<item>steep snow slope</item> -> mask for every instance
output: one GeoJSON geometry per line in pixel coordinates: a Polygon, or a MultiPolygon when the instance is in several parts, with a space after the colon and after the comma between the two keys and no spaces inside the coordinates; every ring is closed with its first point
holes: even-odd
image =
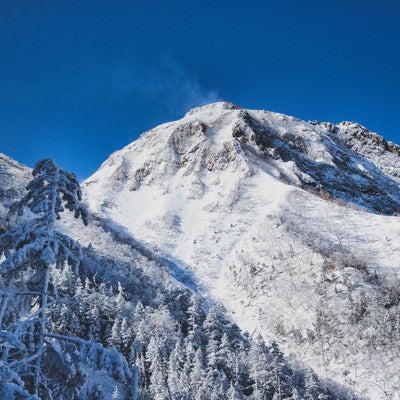
{"type": "Polygon", "coordinates": [[[312,365],[319,374],[346,384],[372,399],[399,398],[398,358],[400,331],[398,239],[400,232],[399,218],[395,216],[400,211],[399,178],[400,165],[399,148],[357,124],[343,123],[337,125],[304,121],[272,112],[243,110],[229,103],[217,103],[191,110],[182,120],[162,125],[144,134],[135,142],[113,154],[85,184],[87,203],[92,211],[106,216],[128,230],[132,236],[197,280],[203,295],[222,302],[242,328],[285,344],[285,350],[298,360],[312,365]]]}
{"type": "MultiPolygon", "coordinates": [[[[170,390],[173,398],[216,398],[220,399],[245,398],[298,398],[355,399],[354,394],[331,382],[321,381],[310,369],[287,363],[276,344],[266,347],[258,337],[249,340],[225,315],[220,306],[208,307],[198,295],[199,289],[191,275],[173,261],[164,258],[135,240],[123,228],[110,220],[91,216],[89,226],[82,228],[70,213],[62,213],[61,220],[57,221],[56,229],[80,242],[82,252],[81,263],[76,270],[67,264],[51,268],[52,301],[47,314],[52,333],[68,335],[74,343],[84,343],[83,353],[91,356],[79,360],[77,348],[60,345],[56,365],[62,365],[62,375],[49,373],[46,382],[49,388],[54,388],[63,399],[73,387],[80,399],[109,398],[118,390],[121,398],[135,398],[136,386],[121,376],[121,354],[137,374],[141,399],[165,398],[170,390]],[[119,353],[112,349],[113,359],[111,365],[103,346],[116,348],[119,353]],[[61,383],[63,394],[58,391],[61,383]],[[65,374],[70,369],[72,375],[65,374]]],[[[24,332],[31,305],[35,307],[35,301],[25,304],[9,302],[7,296],[2,296],[3,332],[24,332]]],[[[17,193],[22,192],[30,176],[29,170],[8,159],[7,177],[2,186],[6,193],[13,186],[17,193]]],[[[2,271],[0,292],[9,294],[15,284],[24,286],[26,282],[32,282],[31,271],[19,279],[2,271]]],[[[18,374],[22,373],[6,355],[2,362],[18,374]]],[[[55,366],[51,351],[46,353],[43,363],[55,366]]],[[[24,216],[10,220],[9,228],[13,229],[24,216]]],[[[0,385],[4,397],[11,398],[13,394],[4,395],[4,383],[0,385]]],[[[25,292],[23,299],[28,295],[36,296],[35,292],[25,292]]],[[[2,346],[8,343],[3,334],[2,346]]],[[[6,389],[10,387],[6,373],[6,389]]],[[[24,365],[25,352],[20,360],[24,365]]],[[[24,217],[32,217],[32,213],[24,217]]]]}

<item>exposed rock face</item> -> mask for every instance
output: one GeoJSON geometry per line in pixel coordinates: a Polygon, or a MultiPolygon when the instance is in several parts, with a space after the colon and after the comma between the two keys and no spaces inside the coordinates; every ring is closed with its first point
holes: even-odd
{"type": "Polygon", "coordinates": [[[400,178],[400,146],[392,142],[388,142],[381,136],[371,132],[366,128],[358,124],[349,122],[343,122],[335,126],[335,131],[340,139],[345,142],[347,146],[373,163],[385,173],[393,178],[399,183],[400,178]]]}
{"type": "Polygon", "coordinates": [[[399,186],[400,158],[397,145],[390,144],[382,137],[369,131],[357,124],[343,123],[336,126],[328,123],[308,125],[299,121],[294,124],[278,124],[256,119],[247,112],[243,112],[241,119],[234,129],[233,136],[250,138],[250,143],[257,145],[263,156],[284,163],[293,162],[292,172],[298,177],[298,181],[289,182],[322,194],[327,197],[366,207],[376,212],[391,215],[399,212],[400,208],[399,186]]]}

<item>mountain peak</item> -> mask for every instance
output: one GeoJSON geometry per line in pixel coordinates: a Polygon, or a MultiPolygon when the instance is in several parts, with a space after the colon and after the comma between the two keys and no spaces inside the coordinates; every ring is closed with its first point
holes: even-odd
{"type": "MultiPolygon", "coordinates": [[[[392,267],[398,275],[398,218],[391,215],[400,212],[400,159],[379,137],[358,124],[306,122],[292,117],[267,111],[242,109],[229,103],[215,103],[192,110],[182,119],[161,125],[142,135],[138,140],[111,156],[85,184],[85,195],[90,209],[115,223],[168,262],[176,277],[213,301],[222,301],[241,328],[250,332],[260,331],[268,341],[277,338],[288,344],[287,349],[304,362],[303,356],[327,376],[346,382],[354,364],[358,371],[350,377],[373,392],[374,388],[362,378],[376,373],[376,382],[380,381],[378,364],[387,365],[387,358],[382,351],[370,357],[377,331],[367,329],[372,326],[389,326],[383,321],[387,306],[384,291],[385,284],[374,271],[389,277],[392,267]],[[354,318],[354,304],[375,308],[374,312],[364,311],[354,318]],[[360,332],[372,336],[354,343],[360,332]],[[321,343],[326,343],[321,358],[321,343]]],[[[389,345],[386,354],[394,354],[389,345]]]]}
{"type": "Polygon", "coordinates": [[[135,142],[116,153],[86,182],[91,184],[101,180],[106,187],[136,191],[140,186],[157,185],[165,192],[183,184],[190,195],[203,196],[219,175],[228,170],[235,174],[228,178],[239,185],[240,180],[252,175],[267,173],[282,182],[328,199],[337,199],[344,203],[364,207],[371,211],[390,215],[400,212],[399,184],[400,157],[396,153],[396,147],[387,143],[383,138],[354,123],[343,123],[336,125],[329,123],[307,122],[285,115],[261,110],[247,110],[227,102],[217,102],[190,110],[183,119],[159,126],[144,134],[135,142]],[[111,181],[103,181],[106,175],[111,181]]]}
{"type": "Polygon", "coordinates": [[[238,110],[242,109],[241,107],[237,105],[230,102],[220,101],[222,102],[216,102],[208,104],[193,108],[186,113],[184,117],[192,116],[199,113],[212,111],[225,110],[238,110]]]}
{"type": "Polygon", "coordinates": [[[390,141],[386,141],[384,137],[376,133],[369,131],[366,127],[354,122],[344,121],[339,124],[336,127],[340,137],[351,147],[362,154],[367,155],[369,151],[374,151],[383,154],[384,152],[388,152],[392,153],[396,156],[400,156],[400,146],[390,141]]]}

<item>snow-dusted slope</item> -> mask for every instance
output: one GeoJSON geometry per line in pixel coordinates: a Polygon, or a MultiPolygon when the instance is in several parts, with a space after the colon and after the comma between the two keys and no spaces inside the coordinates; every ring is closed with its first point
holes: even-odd
{"type": "MultiPolygon", "coordinates": [[[[150,249],[134,239],[123,227],[107,218],[90,216],[90,224],[83,229],[71,214],[63,213],[55,228],[80,242],[82,254],[77,270],[67,264],[51,268],[52,301],[47,314],[53,333],[67,335],[72,342],[84,346],[81,360],[76,347],[61,347],[56,365],[62,365],[62,375],[55,374],[46,367],[42,369],[47,376],[45,384],[63,398],[64,394],[59,392],[60,385],[68,398],[72,386],[81,400],[102,397],[112,398],[118,391],[121,398],[135,398],[138,391],[143,399],[164,398],[171,392],[173,398],[213,398],[217,399],[248,398],[298,398],[355,399],[353,392],[334,383],[322,380],[307,367],[289,363],[282,355],[277,344],[266,347],[258,335],[252,339],[245,335],[225,315],[223,308],[216,304],[211,307],[198,296],[200,288],[192,274],[180,265],[159,255],[156,248],[150,249]],[[120,375],[123,359],[132,366],[132,372],[148,379],[139,378],[138,385],[120,375]],[[75,381],[65,374],[70,368],[79,378],[75,381]],[[114,356],[111,364],[107,354],[114,356]],[[152,346],[160,346],[157,353],[152,346]],[[110,353],[104,347],[113,347],[110,353]],[[180,363],[174,362],[178,354],[180,363]]],[[[7,301],[14,286],[43,282],[40,278],[33,280],[30,271],[19,279],[3,270],[0,289],[3,294],[3,333],[24,330],[29,307],[21,307],[19,302],[7,301]],[[18,315],[21,323],[15,322],[18,315]]],[[[2,186],[7,194],[12,188],[19,194],[26,185],[26,178],[31,178],[29,171],[10,159],[2,186]]],[[[25,225],[23,216],[10,220],[6,227],[18,237],[20,232],[23,236],[30,225],[25,225]]],[[[4,398],[11,398],[15,385],[9,383],[8,374],[3,374],[7,380],[0,385],[4,398]]],[[[20,373],[13,359],[15,352],[6,354],[6,368],[15,368],[15,374],[20,373]]],[[[41,364],[55,365],[51,351],[46,351],[41,364]]],[[[24,369],[29,360],[25,352],[17,356],[24,369]]],[[[29,381],[23,383],[18,379],[19,387],[31,391],[29,381]]],[[[22,294],[36,296],[36,292],[18,292],[22,294]]],[[[3,348],[8,344],[3,335],[3,348]]],[[[33,217],[36,213],[30,213],[27,217],[33,217]]],[[[0,239],[9,238],[8,233],[0,239]]]]}
{"type": "Polygon", "coordinates": [[[9,205],[21,196],[25,188],[26,183],[31,179],[30,169],[20,164],[12,159],[1,153],[0,154],[0,232],[3,231],[5,214],[9,205]]]}
{"type": "Polygon", "coordinates": [[[14,200],[19,197],[24,189],[26,183],[31,177],[31,171],[29,168],[22,165],[10,158],[5,155],[0,153],[0,202],[9,202],[14,200]]]}
{"type": "Polygon", "coordinates": [[[400,221],[397,215],[400,209],[400,166],[399,147],[355,124],[343,123],[336,125],[303,121],[273,112],[244,110],[229,103],[217,103],[191,110],[183,119],[162,125],[144,134],[135,142],[113,154],[85,184],[86,199],[91,211],[108,218],[128,230],[132,236],[187,273],[205,297],[222,302],[243,329],[258,331],[268,340],[277,339],[296,360],[310,364],[321,375],[346,384],[372,399],[399,398],[398,358],[400,333],[399,282],[400,221]]]}

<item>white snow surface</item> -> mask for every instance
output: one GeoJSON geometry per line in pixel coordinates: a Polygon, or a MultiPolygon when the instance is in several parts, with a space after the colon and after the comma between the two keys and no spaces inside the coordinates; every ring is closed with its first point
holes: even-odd
{"type": "MultiPolygon", "coordinates": [[[[362,203],[346,201],[347,197],[326,199],[303,185],[316,179],[297,167],[295,161],[263,156],[263,151],[253,144],[247,127],[243,128],[245,136],[233,138],[232,131],[243,123],[243,110],[229,103],[217,103],[192,110],[179,121],[164,124],[144,134],[136,141],[110,156],[96,173],[84,183],[85,201],[91,211],[110,220],[137,240],[193,277],[192,283],[205,298],[223,303],[234,321],[251,333],[260,332],[267,341],[276,340],[288,355],[312,367],[322,376],[350,386],[358,393],[372,399],[399,398],[399,357],[388,349],[368,355],[363,343],[354,344],[351,337],[343,337],[341,311],[348,303],[350,295],[356,297],[363,293],[374,295],[378,289],[366,279],[376,273],[389,283],[400,274],[400,222],[399,217],[372,212],[362,203]],[[326,341],[317,349],[303,340],[315,327],[317,316],[322,307],[337,317],[338,332],[327,333],[326,341]]],[[[335,165],[332,140],[325,125],[315,125],[273,112],[247,110],[246,113],[261,124],[266,124],[276,132],[290,132],[302,138],[304,154],[323,166],[335,165]]],[[[353,164],[361,174],[353,177],[355,182],[365,175],[389,170],[388,162],[381,168],[378,161],[371,167],[372,161],[350,152],[349,164],[353,164]]],[[[393,200],[398,198],[397,164],[388,179],[393,200]]],[[[314,182],[316,188],[326,182],[314,182]]]]}

